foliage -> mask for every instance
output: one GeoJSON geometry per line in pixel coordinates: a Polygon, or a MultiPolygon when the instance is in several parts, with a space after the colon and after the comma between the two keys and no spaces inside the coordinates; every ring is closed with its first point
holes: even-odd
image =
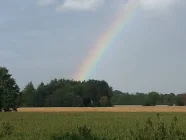
{"type": "Polygon", "coordinates": [[[108,104],[109,100],[107,96],[102,96],[100,99],[100,105],[104,107],[108,104]]]}
{"type": "Polygon", "coordinates": [[[94,80],[84,81],[83,82],[70,80],[60,79],[59,80],[55,79],[50,81],[51,82],[47,84],[41,83],[35,90],[35,88],[32,82],[29,82],[25,87],[22,92],[22,102],[23,100],[22,106],[27,107],[78,107],[82,106],[87,107],[92,106],[111,106],[111,103],[112,89],[108,84],[107,82],[103,81],[94,80]],[[100,101],[103,97],[108,101],[104,100],[104,105],[100,101]]]}
{"type": "Polygon", "coordinates": [[[35,106],[35,90],[34,86],[32,82],[29,82],[25,87],[22,92],[23,104],[24,102],[23,106],[31,107],[35,106]]]}
{"type": "Polygon", "coordinates": [[[140,105],[147,106],[164,105],[172,106],[174,105],[178,106],[182,106],[186,105],[186,94],[180,94],[176,95],[173,93],[168,94],[164,94],[158,93],[153,91],[146,94],[147,93],[138,93],[134,94],[124,93],[120,91],[116,90],[114,92],[113,90],[113,95],[111,100],[112,104],[117,105],[140,105]]]}
{"type": "Polygon", "coordinates": [[[184,101],[184,97],[183,99],[184,95],[177,95],[176,100],[175,102],[177,106],[184,106],[185,105],[184,101]]]}
{"type": "Polygon", "coordinates": [[[77,128],[77,132],[69,132],[62,134],[61,135],[57,134],[52,135],[51,140],[109,140],[105,138],[100,138],[92,134],[91,129],[86,126],[82,126],[84,127],[79,127],[77,128]]]}
{"type": "Polygon", "coordinates": [[[1,110],[6,111],[10,111],[11,109],[16,110],[17,106],[17,102],[19,95],[19,88],[17,84],[16,83],[15,79],[13,79],[11,73],[10,75],[8,69],[4,68],[6,67],[0,67],[0,112],[1,110]]]}

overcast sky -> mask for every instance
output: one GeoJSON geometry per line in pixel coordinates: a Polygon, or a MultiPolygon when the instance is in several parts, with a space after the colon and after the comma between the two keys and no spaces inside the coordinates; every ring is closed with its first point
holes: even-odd
{"type": "MultiPolygon", "coordinates": [[[[72,79],[74,74],[76,73],[80,65],[92,48],[94,43],[106,30],[111,22],[112,23],[116,13],[119,9],[124,7],[128,0],[5,0],[0,1],[0,65],[5,66],[10,70],[10,72],[17,81],[21,88],[31,80],[36,85],[42,81],[47,82],[54,78],[65,78],[72,79]]],[[[125,27],[102,57],[96,68],[92,73],[89,78],[104,80],[108,82],[114,89],[122,90],[124,92],[143,92],[156,91],[164,93],[172,92],[177,93],[186,92],[186,4],[186,0],[135,0],[139,2],[139,8],[136,9],[136,15],[129,21],[127,26],[125,27]]]]}

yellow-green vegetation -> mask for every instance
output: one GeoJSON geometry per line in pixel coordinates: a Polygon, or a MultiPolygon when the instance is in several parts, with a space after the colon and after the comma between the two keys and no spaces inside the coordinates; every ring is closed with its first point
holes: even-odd
{"type": "MultiPolygon", "coordinates": [[[[182,140],[186,139],[185,133],[182,134],[186,128],[186,113],[160,113],[160,118],[162,123],[158,124],[158,120],[157,113],[127,113],[91,112],[83,113],[79,112],[75,113],[70,112],[60,113],[23,113],[17,112],[19,113],[0,113],[0,121],[1,125],[0,130],[0,139],[18,140],[72,140],[70,137],[65,139],[62,135],[68,132],[72,132],[76,133],[79,127],[88,126],[84,129],[90,128],[93,135],[94,135],[100,138],[104,137],[108,138],[105,140],[116,138],[116,140],[134,139],[135,135],[139,140],[141,133],[144,137],[148,137],[144,140],[151,137],[149,137],[150,133],[155,135],[150,138],[160,135],[157,140],[160,140],[160,136],[166,136],[170,132],[171,136],[180,135],[181,139],[182,140]],[[136,123],[139,123],[140,128],[137,127],[136,123]],[[172,129],[171,125],[177,128],[176,129],[172,129]],[[177,117],[177,122],[176,120],[175,116],[177,117]],[[166,124],[167,126],[163,126],[166,124]],[[159,129],[160,131],[156,131],[159,129]],[[3,132],[3,136],[1,136],[3,132]],[[176,130],[179,129],[180,131],[176,130]],[[176,125],[173,124],[176,123],[176,125]]],[[[169,140],[166,138],[161,138],[161,140],[169,140]]],[[[79,140],[78,138],[74,140],[79,140]]],[[[87,138],[83,140],[88,140],[87,138]]]]}

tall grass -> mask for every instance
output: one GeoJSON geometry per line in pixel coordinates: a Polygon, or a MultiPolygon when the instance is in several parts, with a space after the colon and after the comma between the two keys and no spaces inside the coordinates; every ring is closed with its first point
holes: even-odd
{"type": "MultiPolygon", "coordinates": [[[[153,123],[153,122],[150,117],[147,120],[144,125],[145,126],[140,127],[138,122],[136,125],[137,130],[135,130],[129,129],[128,133],[126,133],[127,137],[123,138],[123,140],[164,140],[186,140],[186,132],[180,129],[178,125],[177,124],[177,117],[174,117],[172,120],[171,124],[169,125],[160,120],[160,116],[161,115],[157,114],[158,123],[153,123]]],[[[107,137],[108,138],[104,138],[98,137],[96,136],[91,133],[91,129],[86,126],[82,126],[84,127],[79,127],[77,130],[77,132],[70,132],[62,134],[56,134],[52,136],[51,140],[111,140],[107,137]]],[[[117,138],[118,137],[114,138],[112,140],[116,140],[117,138]]]]}
{"type": "Polygon", "coordinates": [[[129,138],[132,140],[185,140],[186,138],[186,133],[185,131],[180,129],[178,125],[178,121],[176,115],[172,120],[172,121],[170,125],[165,123],[164,121],[160,119],[160,115],[158,113],[157,115],[158,123],[153,123],[153,120],[152,122],[151,117],[148,118],[143,127],[140,127],[138,122],[136,126],[137,130],[135,131],[131,129],[130,129],[129,133],[130,132],[129,138]]]}
{"type": "Polygon", "coordinates": [[[185,121],[186,114],[182,113],[162,113],[158,114],[152,113],[2,113],[0,116],[0,140],[186,140],[186,133],[184,130],[186,127],[186,119],[185,121]]]}
{"type": "Polygon", "coordinates": [[[12,134],[14,130],[14,127],[8,122],[3,122],[0,126],[0,139],[10,137],[12,134]]]}
{"type": "Polygon", "coordinates": [[[109,140],[106,138],[102,138],[95,136],[97,135],[92,134],[91,129],[86,126],[82,126],[84,127],[79,127],[77,128],[77,132],[69,132],[62,134],[56,134],[52,135],[51,140],[109,140]]]}

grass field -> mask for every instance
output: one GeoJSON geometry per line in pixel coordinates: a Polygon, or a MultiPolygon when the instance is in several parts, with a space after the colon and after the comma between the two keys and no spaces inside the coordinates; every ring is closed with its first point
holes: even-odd
{"type": "Polygon", "coordinates": [[[5,138],[3,139],[16,140],[51,140],[51,135],[55,133],[67,132],[76,130],[77,127],[86,125],[92,129],[92,131],[95,135],[103,137],[104,136],[110,138],[117,137],[117,140],[124,140],[129,128],[135,130],[136,128],[136,122],[139,122],[142,126],[148,118],[148,117],[152,117],[152,120],[157,124],[156,114],[158,114],[154,112],[163,112],[159,114],[167,124],[170,124],[173,117],[177,115],[179,127],[182,129],[186,129],[186,112],[186,108],[182,107],[116,107],[114,108],[19,108],[18,112],[0,113],[0,122],[10,122],[14,126],[13,135],[9,138],[5,138]]]}

